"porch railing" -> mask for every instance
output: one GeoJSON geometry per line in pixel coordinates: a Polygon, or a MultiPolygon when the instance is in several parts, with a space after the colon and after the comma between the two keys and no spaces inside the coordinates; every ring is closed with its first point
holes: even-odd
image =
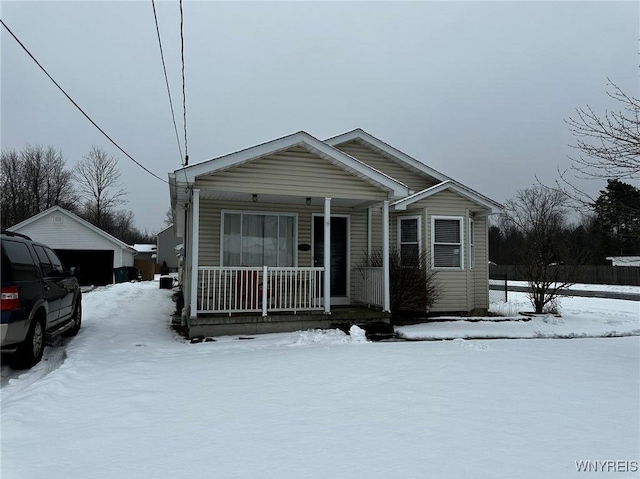
{"type": "Polygon", "coordinates": [[[379,267],[360,267],[353,270],[353,275],[355,279],[353,299],[358,302],[373,306],[383,307],[384,303],[383,268],[379,267]]]}
{"type": "Polygon", "coordinates": [[[197,313],[261,313],[265,316],[271,311],[289,311],[293,312],[319,310],[323,310],[322,293],[322,279],[324,268],[301,267],[210,267],[198,267],[197,313]]]}

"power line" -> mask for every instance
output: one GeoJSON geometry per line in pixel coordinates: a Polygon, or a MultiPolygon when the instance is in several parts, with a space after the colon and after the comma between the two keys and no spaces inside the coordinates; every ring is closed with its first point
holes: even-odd
{"type": "Polygon", "coordinates": [[[185,158],[184,165],[187,166],[188,164],[188,154],[187,131],[186,99],[185,82],[185,73],[184,50],[184,45],[183,22],[184,18],[183,13],[183,0],[180,0],[180,26],[181,48],[182,79],[183,110],[184,137],[185,149],[185,158]]]}
{"type": "Polygon", "coordinates": [[[121,147],[92,119],[88,115],[66,92],[37,60],[5,23],[1,18],[0,21],[2,25],[45,74],[67,98],[85,117],[92,124],[115,146],[132,161],[148,173],[163,182],[168,184],[168,182],[154,173],[137,161],[121,147]]]}
{"type": "Polygon", "coordinates": [[[183,159],[182,150],[180,142],[179,137],[172,100],[169,84],[165,61],[163,51],[157,16],[155,4],[155,0],[151,0],[155,22],[160,52],[164,73],[165,80],[169,101],[171,112],[174,128],[175,133],[180,155],[181,163],[182,165],[183,159]]]}

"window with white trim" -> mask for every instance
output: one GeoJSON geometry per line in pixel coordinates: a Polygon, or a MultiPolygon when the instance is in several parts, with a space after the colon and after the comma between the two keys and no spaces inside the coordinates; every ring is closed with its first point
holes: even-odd
{"type": "Polygon", "coordinates": [[[265,213],[226,212],[222,211],[223,228],[222,235],[222,266],[277,266],[282,267],[295,266],[296,260],[296,214],[265,213]]]}
{"type": "Polygon", "coordinates": [[[475,244],[474,235],[474,220],[469,218],[469,258],[468,262],[469,266],[469,269],[473,269],[475,264],[475,247],[474,242],[475,244]]]}
{"type": "Polygon", "coordinates": [[[398,236],[398,249],[400,257],[400,265],[403,267],[420,266],[421,236],[421,219],[418,215],[412,217],[399,217],[397,226],[398,236]]]}
{"type": "Polygon", "coordinates": [[[462,242],[463,234],[463,218],[459,217],[434,217],[432,219],[432,266],[435,268],[455,268],[459,269],[463,268],[463,246],[462,242]]]}

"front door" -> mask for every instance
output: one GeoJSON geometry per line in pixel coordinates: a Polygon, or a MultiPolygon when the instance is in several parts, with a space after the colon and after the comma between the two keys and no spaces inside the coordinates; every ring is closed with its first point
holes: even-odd
{"type": "MultiPolygon", "coordinates": [[[[331,287],[331,297],[348,297],[348,218],[339,216],[331,216],[331,254],[330,265],[331,287]]],[[[324,216],[314,216],[313,221],[314,250],[313,255],[315,268],[324,266],[324,216]]]]}

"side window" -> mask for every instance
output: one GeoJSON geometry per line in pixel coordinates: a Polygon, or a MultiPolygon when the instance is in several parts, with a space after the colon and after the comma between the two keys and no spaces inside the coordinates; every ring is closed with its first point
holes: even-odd
{"type": "Polygon", "coordinates": [[[62,275],[64,273],[65,269],[61,261],[54,251],[49,248],[44,248],[52,264],[54,273],[58,275],[62,275]]]}
{"type": "Polygon", "coordinates": [[[462,222],[463,218],[453,217],[432,217],[432,255],[433,259],[432,266],[436,268],[455,268],[462,269],[463,265],[462,222]]]}
{"type": "Polygon", "coordinates": [[[37,245],[33,245],[34,251],[36,252],[38,259],[42,272],[45,277],[51,276],[53,272],[53,267],[45,251],[41,246],[37,245]]]}
{"type": "Polygon", "coordinates": [[[13,281],[32,281],[38,278],[36,265],[27,245],[25,243],[8,240],[2,240],[3,260],[3,278],[4,274],[5,258],[11,265],[11,272],[13,276],[13,281]]]}
{"type": "Polygon", "coordinates": [[[400,217],[398,220],[398,242],[400,257],[400,263],[402,267],[412,267],[419,266],[420,262],[421,238],[420,217],[400,217]]]}

